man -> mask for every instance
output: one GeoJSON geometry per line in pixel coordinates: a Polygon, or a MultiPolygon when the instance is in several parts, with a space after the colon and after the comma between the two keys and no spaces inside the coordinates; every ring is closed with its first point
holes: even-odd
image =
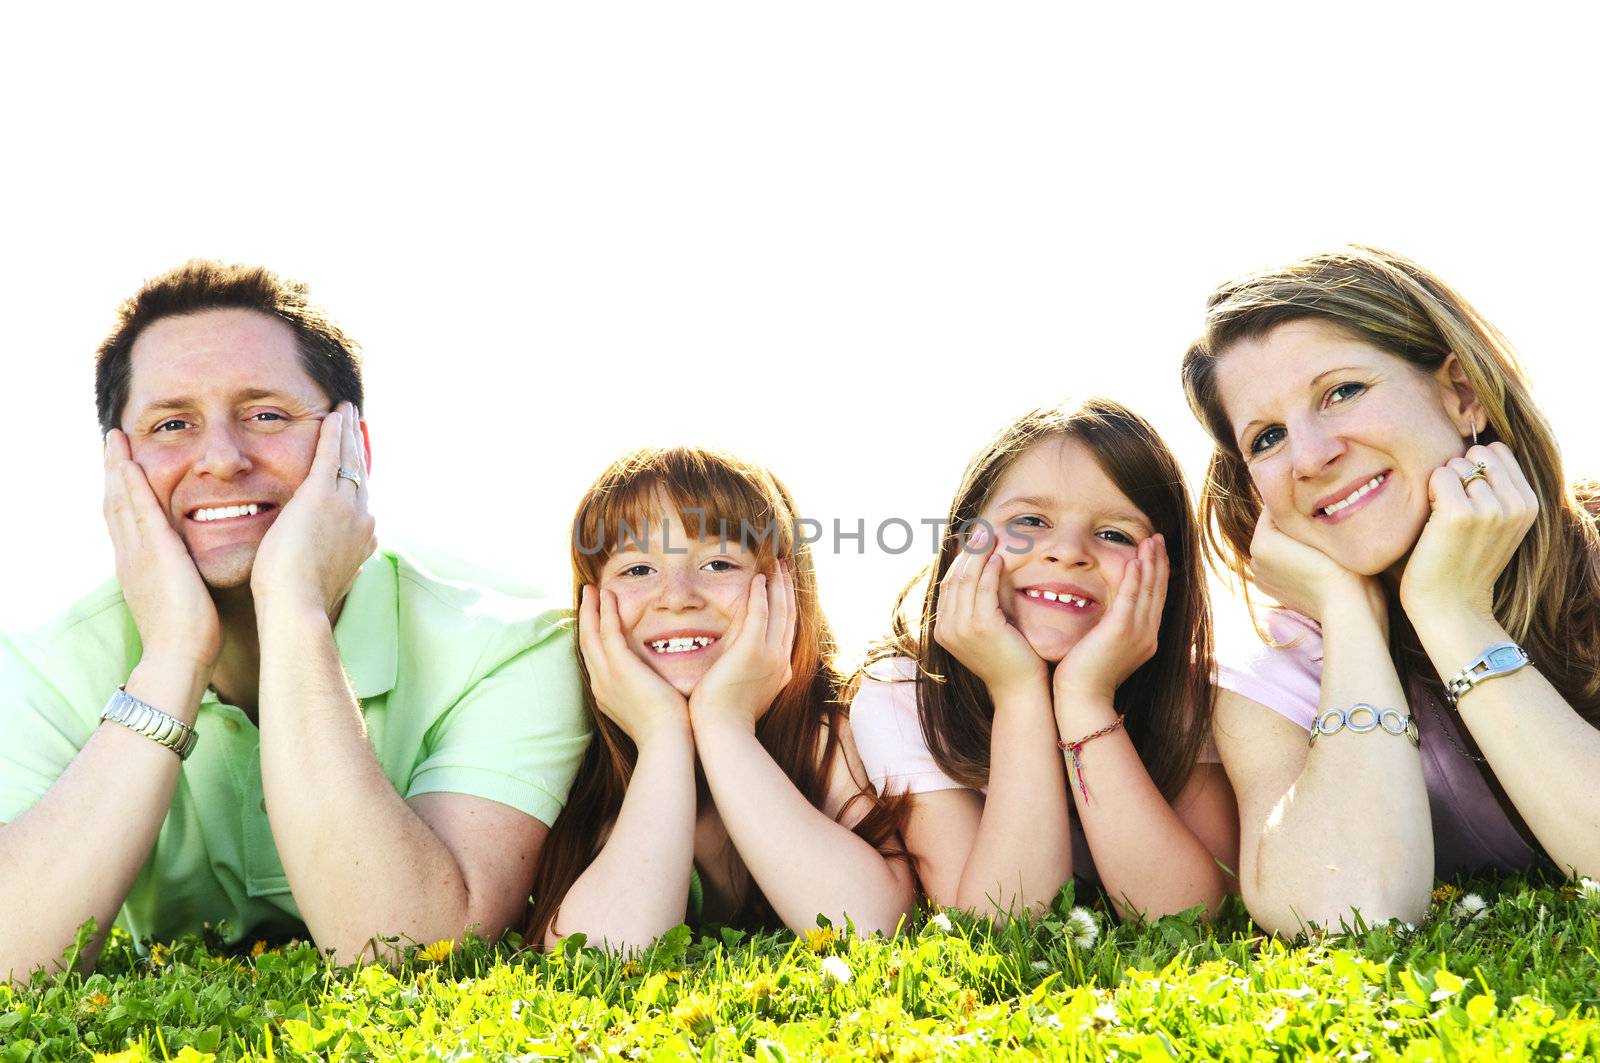
{"type": "Polygon", "coordinates": [[[588,736],[575,657],[559,612],[544,605],[434,578],[400,555],[376,550],[368,504],[368,443],[356,346],[293,285],[262,269],[195,261],[151,281],[126,304],[97,357],[97,397],[105,444],[105,512],[116,555],[117,579],[38,632],[0,644],[0,977],[58,962],[84,920],[96,920],[91,963],[118,912],[137,938],[162,938],[225,921],[233,940],[307,931],[342,962],[386,955],[377,937],[426,942],[474,931],[491,939],[522,918],[540,847],[569,787],[588,736]]]}

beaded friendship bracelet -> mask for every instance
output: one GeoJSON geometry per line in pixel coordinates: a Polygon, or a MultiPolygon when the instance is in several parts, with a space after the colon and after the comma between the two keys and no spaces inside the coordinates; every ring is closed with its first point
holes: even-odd
{"type": "Polygon", "coordinates": [[[1089,799],[1085,776],[1081,764],[1081,752],[1084,746],[1095,739],[1113,733],[1123,725],[1125,716],[1120,713],[1112,723],[1083,737],[1072,742],[1058,740],[1058,746],[1066,754],[1069,773],[1076,775],[1080,791],[1085,801],[1089,799]]]}

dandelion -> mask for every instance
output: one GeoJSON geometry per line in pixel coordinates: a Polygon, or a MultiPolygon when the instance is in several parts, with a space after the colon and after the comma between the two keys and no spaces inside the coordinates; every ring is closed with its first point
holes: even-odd
{"type": "Polygon", "coordinates": [[[1086,908],[1074,907],[1068,914],[1065,921],[1068,939],[1077,949],[1086,950],[1093,947],[1099,937],[1099,926],[1093,915],[1086,908]]]}
{"type": "Polygon", "coordinates": [[[80,1002],[80,1009],[87,1014],[94,1014],[111,1002],[106,994],[99,992],[94,992],[84,997],[80,1002]]]}
{"type": "Polygon", "coordinates": [[[149,958],[151,965],[157,967],[165,965],[169,957],[170,951],[166,945],[160,943],[156,943],[150,946],[149,958]]]}
{"type": "Polygon", "coordinates": [[[747,986],[747,998],[750,1003],[759,1005],[771,999],[777,991],[777,984],[775,978],[767,973],[760,973],[747,986]]]}
{"type": "Polygon", "coordinates": [[[267,949],[267,944],[264,940],[258,939],[253,944],[250,950],[250,956],[255,959],[259,959],[264,954],[267,949]]]}
{"type": "Polygon", "coordinates": [[[825,981],[831,982],[841,986],[849,983],[854,975],[846,961],[837,956],[829,956],[822,959],[821,968],[825,981]]]}
{"type": "Polygon", "coordinates": [[[457,943],[452,939],[441,939],[420,949],[417,954],[418,959],[433,963],[440,963],[451,957],[457,943]]]}
{"type": "Polygon", "coordinates": [[[1453,901],[1457,892],[1455,885],[1446,883],[1432,890],[1431,898],[1434,903],[1440,905],[1446,905],[1453,901]]]}
{"type": "Polygon", "coordinates": [[[938,912],[928,919],[924,931],[948,934],[953,931],[953,923],[945,912],[938,912]]]}
{"type": "Polygon", "coordinates": [[[698,994],[689,994],[673,1008],[671,1015],[672,1021],[696,1037],[704,1037],[715,1029],[715,1009],[708,999],[698,994]]]}
{"type": "Polygon", "coordinates": [[[1456,920],[1466,922],[1478,921],[1486,917],[1488,906],[1482,897],[1475,893],[1468,893],[1461,896],[1452,909],[1452,914],[1456,920]]]}
{"type": "Polygon", "coordinates": [[[1590,902],[1600,902],[1600,882],[1590,878],[1585,877],[1578,879],[1577,888],[1578,896],[1583,900],[1590,902]]]}
{"type": "Polygon", "coordinates": [[[819,954],[829,950],[839,939],[837,932],[831,927],[820,927],[809,931],[804,934],[804,945],[809,951],[819,954]]]}

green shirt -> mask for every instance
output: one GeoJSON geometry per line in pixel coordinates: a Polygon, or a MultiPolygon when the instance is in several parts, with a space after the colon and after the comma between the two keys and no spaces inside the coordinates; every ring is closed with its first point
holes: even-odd
{"type": "MultiPolygon", "coordinates": [[[[335,625],[335,638],[379,764],[402,797],[445,791],[494,800],[552,824],[565,800],[589,736],[568,614],[542,599],[491,590],[478,583],[448,581],[396,553],[380,551],[364,565],[335,625]]],[[[260,733],[240,709],[222,703],[208,690],[195,720],[199,743],[185,764],[153,852],[133,886],[119,919],[137,939],[165,939],[226,920],[229,940],[294,932],[301,924],[265,813],[259,755],[260,733]]],[[[0,822],[12,821],[41,798],[94,733],[107,699],[127,678],[142,655],[138,632],[114,580],[39,631],[0,642],[0,822]]],[[[115,818],[114,804],[95,814],[115,818]]]]}

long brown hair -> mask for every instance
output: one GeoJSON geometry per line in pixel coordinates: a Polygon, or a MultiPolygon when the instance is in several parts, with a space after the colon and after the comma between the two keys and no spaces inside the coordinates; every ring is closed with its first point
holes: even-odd
{"type": "MultiPolygon", "coordinates": [[[[1262,505],[1224,409],[1216,380],[1218,360],[1237,342],[1258,339],[1282,323],[1310,318],[1327,321],[1424,371],[1436,371],[1452,353],[1488,415],[1481,442],[1500,440],[1511,448],[1541,503],[1537,519],[1495,584],[1494,615],[1568,701],[1591,722],[1600,722],[1600,532],[1594,520],[1600,497],[1593,483],[1568,484],[1552,429],[1536,405],[1510,343],[1461,296],[1434,274],[1398,254],[1366,246],[1350,246],[1242,277],[1221,285],[1208,300],[1203,336],[1186,352],[1181,373],[1190,406],[1215,442],[1199,504],[1207,555],[1248,589],[1249,546],[1262,505]]],[[[1395,626],[1398,656],[1415,663],[1423,658],[1403,622],[1395,626]]],[[[1437,689],[1432,669],[1424,666],[1412,672],[1437,689]]]]}
{"type": "MultiPolygon", "coordinates": [[[[819,603],[812,555],[805,541],[796,535],[798,513],[788,489],[766,469],[711,448],[638,449],[618,459],[585,491],[574,518],[572,548],[575,604],[583,586],[598,584],[601,570],[629,534],[663,518],[657,510],[664,503],[674,507],[685,528],[742,543],[756,553],[760,569],[769,573],[785,561],[794,582],[797,616],[791,679],[756,725],[757,739],[813,807],[824,805],[830,767],[841,754],[839,728],[847,712],[842,677],[835,668],[836,643],[819,603]]],[[[596,706],[581,652],[577,660],[584,679],[584,699],[596,729],[566,804],[541,850],[526,938],[534,946],[541,943],[571,885],[592,861],[620,809],[638,757],[634,742],[596,706]]],[[[862,801],[871,805],[853,831],[883,852],[898,855],[897,810],[865,790],[839,811],[842,818],[862,801]]],[[[754,881],[747,880],[733,924],[774,925],[777,917],[754,881]]],[[[709,798],[703,780],[696,780],[700,801],[709,798]]],[[[735,868],[744,870],[730,849],[735,868]]]]}
{"type": "Polygon", "coordinates": [[[891,635],[869,653],[866,666],[896,656],[917,661],[916,694],[923,736],[939,768],[963,785],[976,789],[988,785],[993,702],[984,683],[932,637],[940,603],[940,583],[961,548],[963,531],[978,518],[997,484],[1022,453],[1040,442],[1064,437],[1083,442],[1108,476],[1165,537],[1171,570],[1155,655],[1117,689],[1116,709],[1126,716],[1126,729],[1156,785],[1170,800],[1183,788],[1210,728],[1212,701],[1212,627],[1197,530],[1180,466],[1150,423],[1112,399],[1096,398],[1030,411],[1006,427],[971,459],[949,510],[949,523],[937,559],[902,591],[893,619],[891,635]],[[907,608],[915,588],[925,583],[922,606],[914,620],[907,608]]]}

